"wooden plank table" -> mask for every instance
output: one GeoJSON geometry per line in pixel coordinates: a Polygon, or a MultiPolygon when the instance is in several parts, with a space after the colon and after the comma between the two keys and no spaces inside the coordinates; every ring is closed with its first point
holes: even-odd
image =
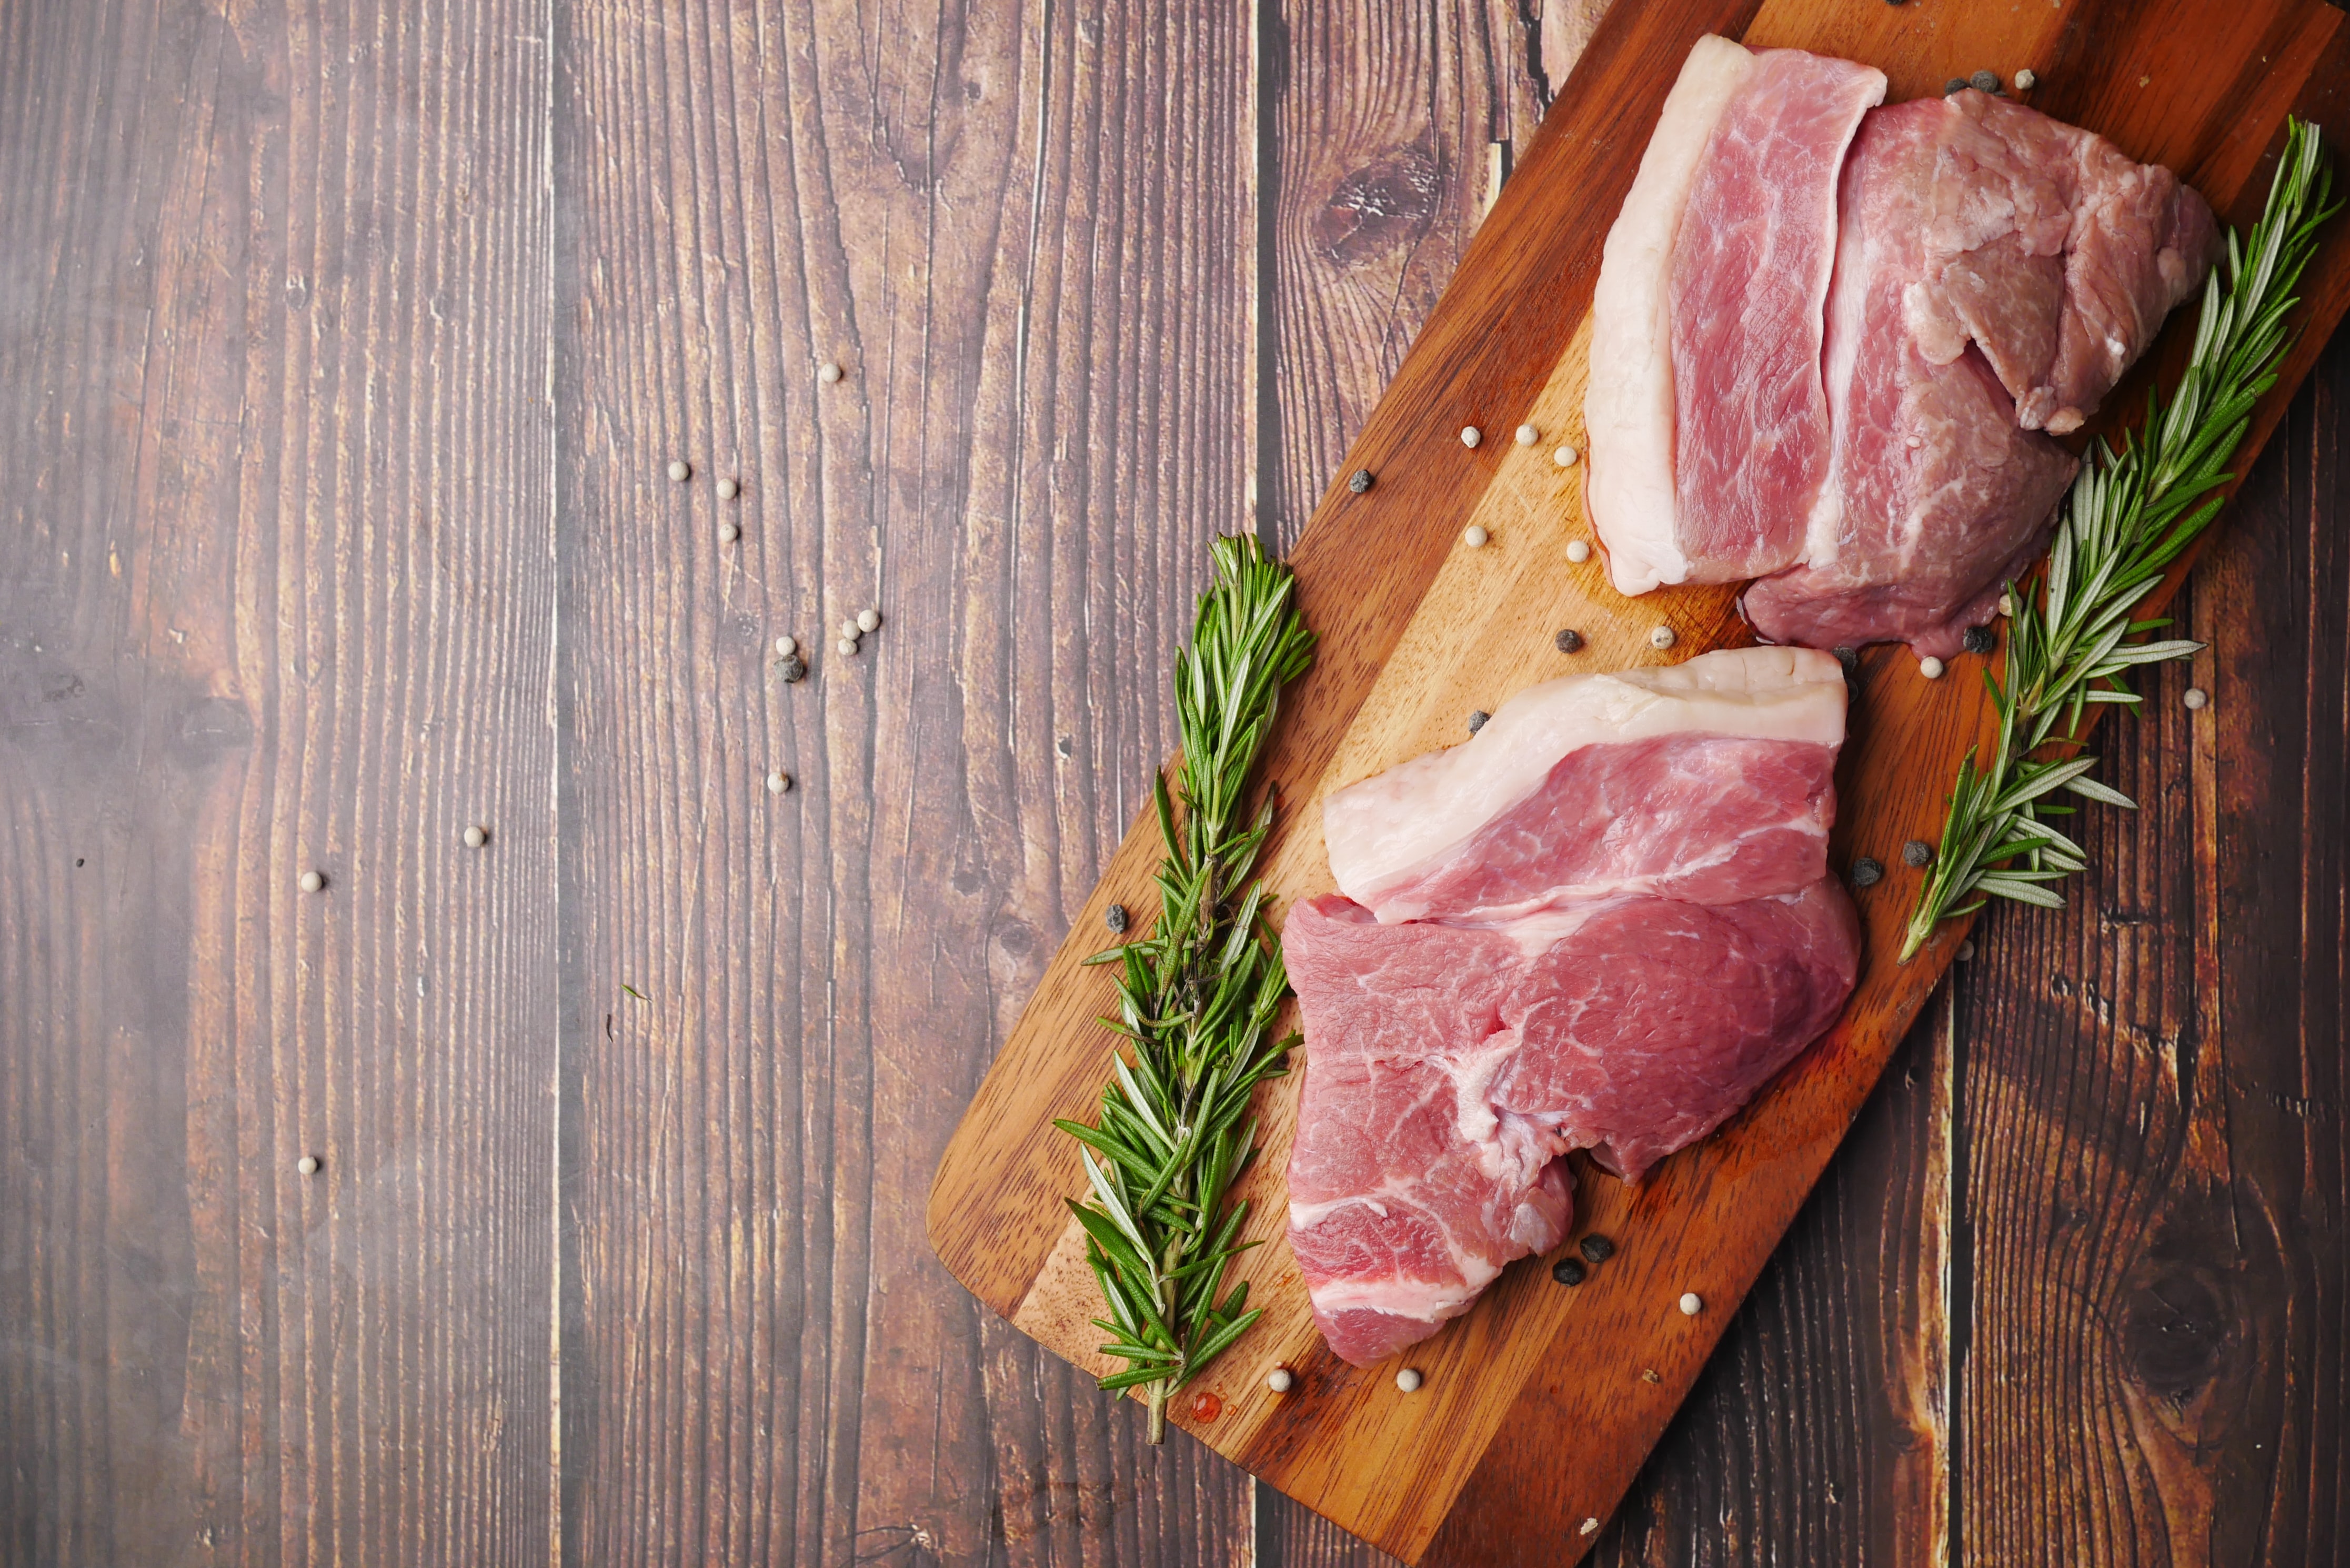
{"type": "MultiPolygon", "coordinates": [[[[1171,740],[1162,683],[1215,530],[1290,536],[1458,260],[1498,162],[1527,139],[1592,18],[1562,0],[909,7],[862,0],[30,1],[0,12],[0,1561],[1336,1564],[1372,1556],[1180,1438],[1150,1451],[1135,1420],[953,1288],[923,1244],[920,1208],[938,1149],[1171,740]],[[767,648],[784,631],[816,648],[811,679],[785,685],[767,648]],[[870,603],[889,619],[852,659],[829,629],[870,603]]],[[[2107,732],[2112,778],[2147,809],[2088,816],[2095,868],[2064,913],[2002,909],[1909,1043],[1594,1557],[1598,1562],[2332,1563],[2350,1552],[2345,846],[2350,842],[2350,543],[2339,459],[2350,358],[2336,346],[2231,512],[2187,600],[2207,653],[2155,679],[2147,717],[2107,732]]]]}

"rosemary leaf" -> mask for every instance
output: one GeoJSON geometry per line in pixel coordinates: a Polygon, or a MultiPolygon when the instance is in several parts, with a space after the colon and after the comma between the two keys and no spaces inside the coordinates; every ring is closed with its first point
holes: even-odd
{"type": "Polygon", "coordinates": [[[1255,1155],[1257,1122],[1247,1112],[1256,1085],[1281,1073],[1296,1036],[1274,1037],[1273,1023],[1290,988],[1259,887],[1249,882],[1274,818],[1274,791],[1251,806],[1250,777],[1274,722],[1282,691],[1311,664],[1314,639],[1298,610],[1289,569],[1263,557],[1253,539],[1227,536],[1213,545],[1214,582],[1199,601],[1191,643],[1179,652],[1173,682],[1182,751],[1172,791],[1163,775],[1154,783],[1154,807],[1167,852],[1158,873],[1160,913],[1141,934],[1086,961],[1119,964],[1119,1016],[1100,1021],[1118,1039],[1097,1126],[1055,1123],[1081,1143],[1091,1201],[1069,1200],[1087,1235],[1087,1257],[1113,1317],[1095,1324],[1116,1337],[1099,1349],[1129,1366],[1098,1383],[1107,1392],[1139,1386],[1148,1401],[1149,1441],[1164,1441],[1167,1401],[1258,1320],[1243,1282],[1220,1297],[1230,1262],[1253,1244],[1237,1241],[1247,1206],[1229,1194],[1255,1155]]]}

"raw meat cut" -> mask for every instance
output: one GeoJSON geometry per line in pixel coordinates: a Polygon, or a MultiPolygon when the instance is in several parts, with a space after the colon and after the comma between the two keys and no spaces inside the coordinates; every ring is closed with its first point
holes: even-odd
{"type": "Polygon", "coordinates": [[[2198,288],[2220,249],[2217,226],[2207,202],[2166,168],[2135,163],[2100,136],[1970,88],[1943,99],[1898,106],[1893,141],[1878,140],[1879,157],[1896,147],[1907,178],[1929,182],[1921,271],[1904,305],[1925,357],[1939,364],[1957,358],[1970,339],[1980,347],[2014,402],[2017,424],[2062,433],[2076,429],[2148,344],[2170,310],[2198,288]]]}
{"type": "Polygon", "coordinates": [[[1866,111],[1884,99],[1885,75],[1850,62],[1783,49],[1761,52],[1752,76],[1717,124],[1685,210],[1671,269],[1675,526],[1689,581],[1736,581],[1775,570],[1799,558],[1804,540],[1797,520],[1807,516],[1829,470],[1827,401],[1822,376],[1824,315],[1835,257],[1838,171],[1866,111]]]}
{"type": "Polygon", "coordinates": [[[1822,648],[1902,639],[1919,654],[1949,657],[2041,549],[2076,461],[2038,432],[2076,430],[2150,342],[2168,312],[2199,287],[2221,244],[2209,205],[2167,169],[2136,163],[2098,136],[1974,89],[1882,109],[1883,76],[1849,62],[1703,38],[1690,50],[1605,248],[1595,296],[1586,403],[1587,505],[1617,589],[1638,595],[1663,584],[1763,578],[1744,599],[1747,617],[1766,639],[1822,648]]]}
{"type": "Polygon", "coordinates": [[[1665,583],[1743,580],[1800,559],[1804,521],[1829,469],[1828,424],[1820,357],[1823,314],[1834,257],[1838,168],[1865,111],[1883,99],[1887,78],[1875,69],[1794,49],[1751,51],[1710,36],[1691,48],[1606,247],[1596,289],[1586,412],[1590,509],[1618,590],[1634,595],[1665,583]]]}
{"type": "Polygon", "coordinates": [[[1712,1131],[1833,1021],[1855,982],[1857,922],[1838,886],[1822,877],[1794,895],[1712,906],[1633,896],[1563,917],[1555,911],[1492,928],[1419,922],[1386,926],[1340,895],[1313,899],[1291,912],[1284,951],[1306,1024],[1310,1062],[1289,1175],[1291,1240],[1326,1339],[1343,1360],[1366,1366],[1424,1337],[1468,1308],[1507,1262],[1564,1241],[1572,1211],[1560,1154],[1586,1146],[1627,1176],[1712,1131]]]}
{"type": "Polygon", "coordinates": [[[1559,679],[1518,693],[1464,743],[1412,760],[1334,794],[1324,805],[1325,841],[1337,888],[1388,922],[1430,917],[1471,920],[1518,914],[1549,902],[1645,891],[1715,903],[1790,888],[1820,874],[1833,801],[1830,770],[1844,732],[1846,689],[1835,659],[1804,649],[1750,649],[1712,652],[1677,665],[1559,679]]]}
{"type": "Polygon", "coordinates": [[[1620,591],[1635,593],[1685,576],[1687,565],[1675,544],[1673,470],[1675,402],[1671,381],[1670,263],[1688,198],[1714,125],[1753,69],[1753,55],[1728,40],[1706,35],[1694,45],[1663,107],[1623,208],[1607,237],[1591,313],[1593,327],[1586,401],[1586,502],[1608,553],[1609,568],[1620,591]]]}
{"type": "Polygon", "coordinates": [[[1837,261],[1826,326],[1826,380],[1833,431],[1833,470],[1809,520],[1804,563],[1754,585],[1742,600],[1747,618],[1765,639],[1820,647],[1904,639],[1922,657],[1956,654],[1967,627],[1987,621],[2005,583],[2037,557],[2077,462],[2061,446],[2020,424],[2074,429],[2208,270],[2215,231],[2207,205],[2166,171],[2135,164],[2091,134],[1973,90],[1871,111],[1854,144],[1844,172],[1837,261]]]}
{"type": "Polygon", "coordinates": [[[1679,667],[1565,678],[1513,698],[1471,741],[1340,791],[1326,805],[1326,836],[1342,892],[1291,910],[1283,946],[1305,1023],[1308,1061],[1290,1171],[1290,1237],[1326,1339],[1344,1360],[1365,1366],[1427,1335],[1465,1310],[1510,1261],[1562,1241],[1572,1213],[1562,1154],[1578,1147],[1628,1178],[1720,1125],[1832,1022],[1855,983],[1859,940],[1850,901],[1825,870],[1834,759],[1844,735],[1845,682],[1835,659],[1804,649],[1753,649],[1710,653],[1679,667]]]}

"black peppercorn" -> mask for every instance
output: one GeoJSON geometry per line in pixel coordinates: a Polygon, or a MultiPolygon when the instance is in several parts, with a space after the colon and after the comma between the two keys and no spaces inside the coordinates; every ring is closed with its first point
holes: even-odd
{"type": "Polygon", "coordinates": [[[1994,635],[1988,626],[1968,627],[1962,634],[1962,649],[1969,653],[1980,654],[1991,652],[1996,644],[1994,635]]]}
{"type": "Polygon", "coordinates": [[[1908,866],[1919,868],[1932,862],[1934,853],[1932,847],[1921,840],[1913,839],[1905,843],[1903,849],[1903,859],[1908,866]]]}
{"type": "Polygon", "coordinates": [[[796,683],[805,679],[807,672],[807,664],[796,655],[785,657],[778,663],[777,668],[782,679],[788,683],[796,683]]]}
{"type": "Polygon", "coordinates": [[[1373,485],[1375,482],[1373,474],[1367,468],[1356,471],[1349,478],[1348,488],[1353,493],[1358,494],[1367,492],[1373,485]]]}
{"type": "Polygon", "coordinates": [[[1944,90],[1946,96],[1966,88],[1970,85],[1966,78],[1951,78],[1946,83],[1944,90]]]}
{"type": "Polygon", "coordinates": [[[1583,1237],[1577,1248],[1584,1258],[1594,1264],[1607,1261],[1615,1250],[1613,1242],[1606,1235],[1592,1233],[1583,1237]]]}
{"type": "Polygon", "coordinates": [[[1884,872],[1883,865],[1874,858],[1864,856],[1855,860],[1851,866],[1849,877],[1852,887],[1864,888],[1874,885],[1882,878],[1884,872]]]}
{"type": "Polygon", "coordinates": [[[1997,92],[2001,85],[1998,74],[1983,68],[1973,73],[1968,84],[1977,90],[1989,94],[1997,92]]]}
{"type": "Polygon", "coordinates": [[[1470,732],[1473,734],[1480,731],[1489,720],[1490,715],[1482,711],[1472,711],[1468,719],[1467,726],[1470,732]]]}
{"type": "Polygon", "coordinates": [[[1129,921],[1128,911],[1122,904],[1113,903],[1106,909],[1104,917],[1106,925],[1112,933],[1123,933],[1128,929],[1129,921]]]}
{"type": "Polygon", "coordinates": [[[1554,640],[1555,648],[1562,653],[1574,653],[1579,649],[1584,640],[1580,633],[1573,629],[1562,629],[1555,634],[1554,640]]]}
{"type": "Polygon", "coordinates": [[[1856,649],[1849,646],[1838,646],[1832,651],[1848,681],[1856,677],[1859,670],[1859,661],[1856,649]]]}
{"type": "Polygon", "coordinates": [[[1564,1285],[1580,1285],[1587,1276],[1583,1264],[1571,1257],[1565,1257],[1557,1261],[1552,1267],[1551,1272],[1554,1280],[1564,1285]]]}

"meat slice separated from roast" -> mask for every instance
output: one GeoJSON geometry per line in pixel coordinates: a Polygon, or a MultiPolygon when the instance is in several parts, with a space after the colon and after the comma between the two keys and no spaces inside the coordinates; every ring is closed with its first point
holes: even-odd
{"type": "Polygon", "coordinates": [[[2132,163],[2097,137],[1973,90],[1871,111],[1856,140],[1843,177],[1838,255],[1826,329],[1826,379],[1833,425],[1833,470],[1810,518],[1804,564],[1754,585],[1743,599],[1748,620],[1768,639],[1822,647],[1903,639],[1921,656],[1950,657],[1969,626],[1988,621],[2004,584],[2038,557],[2077,463],[2066,450],[2026,425],[2074,429],[2208,271],[2216,232],[2207,205],[2166,171],[2132,163]]]}
{"type": "Polygon", "coordinates": [[[1503,704],[1465,743],[1414,759],[1332,794],[1324,806],[1324,838],[1338,889],[1387,922],[1419,919],[1489,921],[1565,902],[1645,893],[1712,904],[1790,890],[1823,874],[1833,802],[1832,765],[1845,732],[1846,686],[1835,659],[1805,649],[1718,650],[1678,665],[1565,678],[1531,688],[1503,704]]]}
{"type": "Polygon", "coordinates": [[[1305,1029],[1307,1063],[1290,1172],[1290,1238],[1326,1340],[1343,1359],[1367,1366],[1462,1314],[1510,1261],[1558,1244],[1571,1214],[1562,1155],[1578,1147],[1629,1178],[1719,1126],[1832,1022],[1854,986],[1859,945],[1851,903],[1825,869],[1835,757],[1844,737],[1845,682],[1834,659],[1804,649],[1751,649],[1709,653],[1678,667],[1565,678],[1520,693],[1463,745],[1414,760],[1332,795],[1324,826],[1340,892],[1291,910],[1283,946],[1305,1029]]]}
{"type": "Polygon", "coordinates": [[[1665,583],[1742,581],[1800,559],[1805,519],[1829,469],[1829,427],[1821,369],[1821,331],[1835,253],[1838,170],[1865,111],[1883,99],[1887,78],[1874,68],[1790,49],[1754,51],[1709,35],[1689,55],[1606,245],[1593,306],[1594,333],[1586,406],[1589,506],[1618,590],[1634,595],[1665,583]]]}

